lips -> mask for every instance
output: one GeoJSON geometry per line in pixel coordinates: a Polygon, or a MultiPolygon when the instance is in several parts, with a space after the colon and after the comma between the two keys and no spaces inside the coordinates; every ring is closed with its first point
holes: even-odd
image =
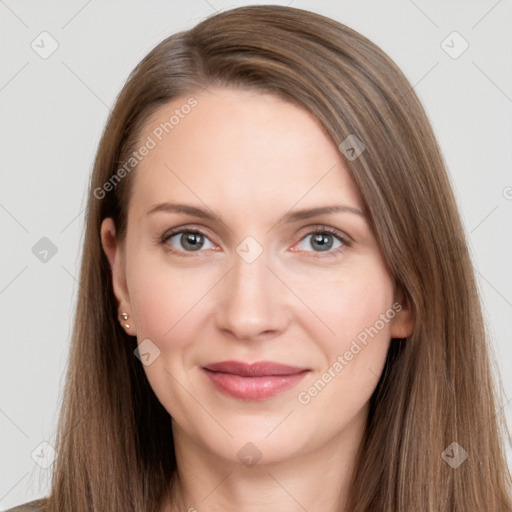
{"type": "Polygon", "coordinates": [[[266,361],[251,363],[246,363],[234,361],[224,361],[206,365],[201,369],[216,389],[232,397],[248,400],[260,400],[272,397],[296,385],[305,375],[309,370],[304,368],[266,361]]]}

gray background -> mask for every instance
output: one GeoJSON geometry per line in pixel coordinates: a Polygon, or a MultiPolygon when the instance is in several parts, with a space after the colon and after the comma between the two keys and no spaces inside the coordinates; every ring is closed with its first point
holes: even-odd
{"type": "MultiPolygon", "coordinates": [[[[2,73],[0,79],[2,165],[0,207],[2,238],[0,286],[1,323],[0,400],[0,510],[47,494],[50,470],[39,467],[51,461],[51,448],[41,442],[53,443],[76,297],[87,184],[99,138],[110,107],[131,70],[153,46],[172,33],[189,28],[214,11],[251,3],[218,0],[164,1],[28,1],[0,0],[2,73]],[[58,251],[37,254],[48,241],[39,242],[46,236],[58,251]],[[53,39],[59,46],[53,54],[43,59],[41,53],[50,50],[53,39]]],[[[458,1],[306,1],[278,2],[323,13],[363,33],[389,54],[403,70],[425,105],[445,156],[469,240],[497,362],[503,377],[505,394],[499,399],[511,425],[512,374],[511,316],[512,308],[511,232],[512,200],[512,125],[512,1],[458,1]],[[452,32],[457,31],[470,47],[459,56],[465,42],[452,32]]]]}

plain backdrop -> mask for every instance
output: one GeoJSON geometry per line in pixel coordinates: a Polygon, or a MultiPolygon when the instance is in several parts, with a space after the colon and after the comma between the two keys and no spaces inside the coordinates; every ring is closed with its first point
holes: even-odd
{"type": "MultiPolygon", "coordinates": [[[[113,0],[27,1],[0,0],[1,29],[0,34],[1,69],[0,80],[2,164],[0,210],[2,240],[0,284],[1,328],[0,397],[0,511],[47,494],[50,470],[41,468],[35,461],[41,451],[48,459],[54,437],[76,299],[87,185],[97,145],[109,111],[129,72],[156,44],[174,32],[187,29],[216,11],[252,3],[217,0],[162,1],[113,0]],[[41,260],[40,247],[47,247],[46,261],[41,260]]],[[[446,160],[470,245],[497,364],[503,377],[504,395],[500,397],[500,408],[505,410],[511,426],[512,368],[511,320],[512,306],[512,172],[512,30],[512,2],[487,0],[476,1],[376,0],[308,1],[272,2],[307,9],[332,17],[365,35],[387,52],[402,69],[425,105],[446,160]]]]}

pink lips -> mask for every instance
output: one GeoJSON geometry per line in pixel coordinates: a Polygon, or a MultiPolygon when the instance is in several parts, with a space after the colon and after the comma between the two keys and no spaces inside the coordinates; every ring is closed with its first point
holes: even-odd
{"type": "Polygon", "coordinates": [[[305,375],[309,370],[302,368],[265,361],[250,364],[234,361],[225,361],[206,365],[202,369],[215,387],[222,392],[236,398],[251,400],[261,400],[271,397],[296,385],[305,375]]]}

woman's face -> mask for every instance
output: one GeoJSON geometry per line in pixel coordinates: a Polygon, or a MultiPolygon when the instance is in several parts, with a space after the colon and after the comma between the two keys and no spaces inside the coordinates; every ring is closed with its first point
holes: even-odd
{"type": "Polygon", "coordinates": [[[364,213],[361,200],[339,151],[308,112],[272,95],[226,88],[216,88],[180,98],[157,112],[148,123],[140,142],[140,163],[134,172],[125,246],[117,245],[112,219],[105,219],[102,228],[103,245],[113,268],[114,289],[120,310],[130,314],[127,331],[136,337],[147,377],[156,395],[174,420],[175,437],[191,441],[203,451],[234,462],[272,462],[293,458],[325,447],[364,429],[368,402],[382,372],[391,337],[408,337],[413,327],[410,312],[400,303],[364,213]]]}

